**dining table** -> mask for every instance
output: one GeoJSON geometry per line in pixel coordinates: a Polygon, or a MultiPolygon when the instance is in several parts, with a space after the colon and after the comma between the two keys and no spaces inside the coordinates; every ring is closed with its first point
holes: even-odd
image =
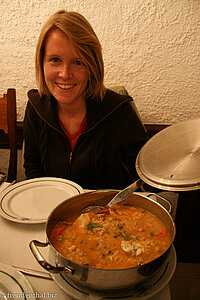
{"type": "MultiPolygon", "coordinates": [[[[65,290],[56,282],[52,276],[39,265],[30,249],[29,244],[32,240],[37,240],[46,242],[46,223],[26,224],[12,221],[0,216],[0,263],[4,264],[13,268],[30,283],[33,293],[31,292],[27,295],[16,296],[16,299],[56,299],[63,300],[78,299],[83,300],[84,299],[94,300],[100,299],[93,293],[89,294],[82,294],[79,298],[75,295],[71,294],[67,294],[65,290]],[[33,270],[37,271],[40,273],[35,276],[33,270]]],[[[167,281],[167,284],[157,293],[151,297],[137,298],[140,299],[163,300],[171,300],[169,284],[167,281]]],[[[1,194],[5,188],[7,188],[9,184],[8,182],[3,182],[0,186],[0,200],[1,198],[1,194]]],[[[11,293],[3,298],[0,289],[0,299],[14,299],[14,295],[11,293]]],[[[46,249],[42,249],[41,251],[44,256],[48,258],[48,246],[46,249]]],[[[127,298],[131,300],[136,298],[127,298]]]]}

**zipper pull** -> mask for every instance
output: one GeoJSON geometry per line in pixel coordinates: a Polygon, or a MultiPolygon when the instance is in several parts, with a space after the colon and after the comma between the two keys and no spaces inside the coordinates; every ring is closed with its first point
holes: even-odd
{"type": "Polygon", "coordinates": [[[73,152],[71,150],[69,157],[69,161],[71,161],[73,152]]]}
{"type": "Polygon", "coordinates": [[[68,179],[69,177],[71,168],[71,164],[73,152],[71,151],[69,155],[68,164],[68,179]]]}

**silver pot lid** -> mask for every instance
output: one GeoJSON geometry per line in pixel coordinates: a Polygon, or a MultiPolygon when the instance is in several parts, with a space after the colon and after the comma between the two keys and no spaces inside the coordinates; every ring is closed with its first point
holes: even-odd
{"type": "Polygon", "coordinates": [[[194,119],[182,122],[170,126],[164,129],[152,137],[142,148],[138,154],[136,161],[136,169],[139,176],[144,182],[154,187],[165,190],[178,191],[182,191],[195,190],[200,188],[200,119],[194,119]]]}

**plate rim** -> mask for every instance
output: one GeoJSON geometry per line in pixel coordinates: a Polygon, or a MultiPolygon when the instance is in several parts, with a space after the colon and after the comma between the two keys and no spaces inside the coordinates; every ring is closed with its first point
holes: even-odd
{"type": "Polygon", "coordinates": [[[15,280],[17,284],[18,284],[25,296],[23,299],[27,299],[26,294],[31,294],[31,299],[35,300],[35,293],[30,283],[26,277],[19,271],[17,270],[13,267],[7,264],[0,262],[0,270],[1,270],[11,277],[15,280]]]}
{"type": "Polygon", "coordinates": [[[29,179],[18,182],[16,184],[9,186],[4,190],[0,193],[0,216],[10,221],[12,221],[16,223],[29,224],[41,224],[46,222],[47,218],[43,219],[35,219],[25,218],[27,217],[21,218],[15,217],[9,214],[5,210],[2,206],[3,204],[3,200],[5,199],[6,195],[13,191],[14,190],[19,188],[22,186],[32,184],[39,182],[59,182],[65,184],[69,186],[70,185],[77,190],[78,194],[84,193],[84,191],[82,187],[78,184],[77,183],[70,180],[57,177],[39,177],[37,178],[29,179]]]}

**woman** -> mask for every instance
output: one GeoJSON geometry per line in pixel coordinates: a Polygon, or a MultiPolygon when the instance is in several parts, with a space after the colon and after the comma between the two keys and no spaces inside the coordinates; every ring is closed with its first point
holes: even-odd
{"type": "Polygon", "coordinates": [[[39,37],[36,50],[36,77],[38,90],[29,90],[28,95],[28,100],[24,122],[24,136],[25,142],[24,165],[27,178],[47,176],[65,178],[73,181],[88,189],[109,188],[121,189],[138,179],[135,168],[135,160],[139,150],[146,140],[146,132],[131,104],[132,98],[128,95],[123,96],[105,88],[103,81],[104,77],[104,70],[101,46],[95,33],[88,21],[81,15],[75,12],[67,12],[63,10],[55,13],[46,22],[39,37]]]}

